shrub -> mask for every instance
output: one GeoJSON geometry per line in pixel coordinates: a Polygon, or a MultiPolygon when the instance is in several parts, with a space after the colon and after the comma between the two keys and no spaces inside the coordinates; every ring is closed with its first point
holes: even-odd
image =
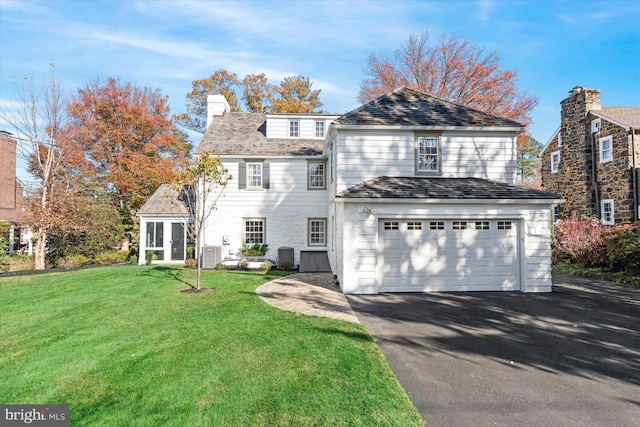
{"type": "Polygon", "coordinates": [[[617,271],[625,271],[640,276],[640,222],[633,225],[623,225],[614,227],[607,230],[603,233],[604,240],[606,241],[607,253],[611,268],[617,271]]]}
{"type": "Polygon", "coordinates": [[[271,262],[267,261],[261,264],[260,268],[266,272],[268,272],[272,267],[272,266],[271,262]]]}
{"type": "Polygon", "coordinates": [[[154,260],[155,255],[154,252],[155,251],[147,250],[145,254],[145,257],[146,265],[151,265],[153,260],[154,260]]]}
{"type": "Polygon", "coordinates": [[[195,259],[191,258],[189,258],[185,260],[185,267],[190,268],[194,268],[196,265],[195,259]]]}
{"type": "Polygon", "coordinates": [[[568,257],[572,262],[582,264],[586,266],[594,266],[605,265],[607,262],[607,248],[603,236],[603,232],[606,227],[598,220],[594,218],[572,218],[556,222],[554,229],[554,252],[553,257],[556,261],[564,257],[568,257]]]}
{"type": "Polygon", "coordinates": [[[226,266],[222,263],[218,263],[217,265],[216,263],[215,270],[226,270],[226,266]]]}
{"type": "Polygon", "coordinates": [[[91,259],[83,255],[71,255],[58,259],[57,267],[64,269],[72,269],[81,267],[87,265],[91,263],[91,259]]]}
{"type": "Polygon", "coordinates": [[[238,264],[239,268],[243,270],[245,270],[248,268],[249,262],[247,259],[242,259],[238,264]]]}
{"type": "Polygon", "coordinates": [[[107,265],[117,263],[121,263],[126,261],[128,256],[128,252],[120,251],[111,251],[109,252],[104,252],[99,254],[95,256],[95,262],[102,265],[107,265]]]}

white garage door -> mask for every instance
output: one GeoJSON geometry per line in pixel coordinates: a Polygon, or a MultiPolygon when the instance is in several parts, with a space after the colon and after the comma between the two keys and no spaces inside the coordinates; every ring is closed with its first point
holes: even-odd
{"type": "Polygon", "coordinates": [[[378,258],[379,292],[419,292],[426,291],[519,290],[519,261],[517,239],[517,221],[509,220],[487,220],[465,219],[454,220],[422,219],[411,220],[383,219],[379,222],[378,258]]]}

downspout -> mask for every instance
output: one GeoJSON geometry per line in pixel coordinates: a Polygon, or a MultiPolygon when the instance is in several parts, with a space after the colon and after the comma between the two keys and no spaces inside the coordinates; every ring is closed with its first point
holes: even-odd
{"type": "Polygon", "coordinates": [[[590,138],[592,154],[592,179],[594,191],[595,199],[595,206],[596,216],[599,220],[601,218],[600,205],[600,201],[599,188],[597,178],[597,162],[595,146],[595,140],[594,133],[590,133],[590,138]]]}
{"type": "Polygon", "coordinates": [[[639,173],[636,156],[636,148],[634,138],[635,129],[631,128],[632,161],[632,169],[633,191],[633,196],[634,216],[636,221],[640,220],[640,213],[638,197],[640,192],[638,186],[638,177],[639,173]]]}

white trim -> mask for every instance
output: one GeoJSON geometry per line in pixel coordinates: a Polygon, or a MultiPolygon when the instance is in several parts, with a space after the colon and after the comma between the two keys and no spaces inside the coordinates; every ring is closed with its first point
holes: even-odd
{"type": "Polygon", "coordinates": [[[599,118],[595,119],[593,119],[590,124],[591,134],[599,134],[601,131],[601,119],[599,118]]]}
{"type": "Polygon", "coordinates": [[[613,199],[603,199],[600,203],[600,209],[601,207],[600,213],[601,221],[606,225],[614,225],[615,221],[614,215],[615,213],[615,204],[613,199]],[[610,211],[610,218],[607,220],[605,216],[605,205],[610,205],[611,210],[610,211]]]}
{"type": "Polygon", "coordinates": [[[632,128],[628,125],[611,118],[592,110],[589,112],[600,119],[604,119],[609,122],[616,125],[621,127],[628,131],[632,128]]]}
{"type": "Polygon", "coordinates": [[[598,139],[599,157],[599,162],[601,163],[605,163],[609,162],[613,160],[613,138],[610,134],[610,136],[603,137],[598,139]],[[610,153],[610,157],[605,159],[603,156],[603,143],[607,141],[609,141],[609,147],[608,152],[610,153]]]}
{"type": "Polygon", "coordinates": [[[560,131],[561,127],[558,127],[554,132],[550,138],[548,140],[540,152],[540,153],[539,157],[543,156],[542,155],[551,144],[552,142],[556,136],[560,131]]]}
{"type": "Polygon", "coordinates": [[[561,161],[560,150],[550,153],[550,173],[557,173],[559,169],[559,166],[561,161]],[[554,156],[557,156],[557,162],[554,162],[554,156]]]}
{"type": "Polygon", "coordinates": [[[374,130],[410,130],[414,131],[429,130],[440,130],[463,131],[479,131],[494,132],[498,131],[503,132],[514,132],[518,133],[523,132],[527,129],[524,127],[484,127],[462,126],[426,126],[404,125],[353,125],[334,123],[330,126],[336,129],[374,130]]]}
{"type": "Polygon", "coordinates": [[[443,199],[431,198],[427,199],[407,198],[355,198],[335,197],[335,203],[371,204],[375,203],[382,204],[395,204],[399,205],[416,204],[465,204],[488,205],[500,204],[511,205],[535,205],[537,204],[550,205],[554,203],[563,203],[566,201],[560,198],[554,199],[443,199]]]}

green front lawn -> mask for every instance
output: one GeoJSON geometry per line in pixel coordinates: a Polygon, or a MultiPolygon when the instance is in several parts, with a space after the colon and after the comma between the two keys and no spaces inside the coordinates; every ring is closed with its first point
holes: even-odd
{"type": "Polygon", "coordinates": [[[279,275],[250,272],[203,271],[203,285],[216,288],[207,294],[185,294],[178,292],[194,281],[194,271],[176,267],[115,266],[64,273],[0,278],[0,403],[70,404],[71,425],[124,426],[215,426],[396,425],[400,426],[423,425],[418,414],[366,330],[361,325],[281,311],[262,302],[253,292],[258,285],[279,275]]]}

